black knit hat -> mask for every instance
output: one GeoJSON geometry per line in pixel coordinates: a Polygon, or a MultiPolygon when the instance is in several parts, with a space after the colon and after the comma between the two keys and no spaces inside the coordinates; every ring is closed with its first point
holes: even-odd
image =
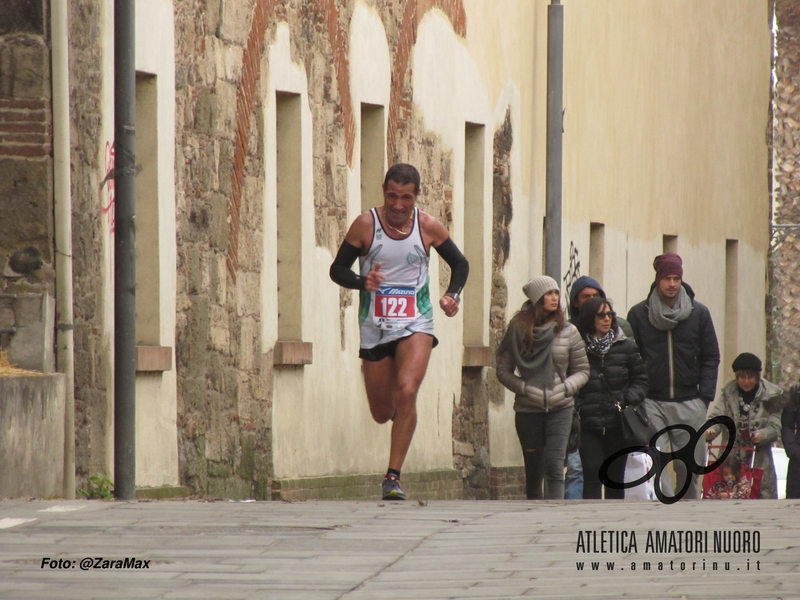
{"type": "Polygon", "coordinates": [[[762,372],[762,362],[757,356],[751,353],[745,352],[737,356],[732,365],[732,368],[734,372],[745,370],[749,371],[762,372]]]}

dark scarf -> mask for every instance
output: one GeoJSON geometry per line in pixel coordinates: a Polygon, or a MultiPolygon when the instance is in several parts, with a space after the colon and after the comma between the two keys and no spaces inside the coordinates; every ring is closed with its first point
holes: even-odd
{"type": "Polygon", "coordinates": [[[552,388],[555,374],[552,356],[552,343],[556,335],[556,322],[552,321],[534,329],[534,337],[532,346],[529,350],[526,338],[528,333],[520,326],[513,326],[506,333],[498,348],[498,353],[508,350],[511,354],[522,379],[531,384],[541,389],[552,388]]]}
{"type": "Polygon", "coordinates": [[[615,341],[616,333],[612,328],[602,337],[598,338],[591,334],[586,334],[585,339],[586,347],[586,351],[594,355],[602,357],[607,353],[615,341]]]}

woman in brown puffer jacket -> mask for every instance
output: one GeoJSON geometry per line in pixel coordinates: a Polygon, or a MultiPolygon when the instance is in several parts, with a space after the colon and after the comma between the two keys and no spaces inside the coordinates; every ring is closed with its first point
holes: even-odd
{"type": "Polygon", "coordinates": [[[532,278],[522,289],[529,299],[512,319],[497,350],[496,367],[498,380],[507,388],[515,393],[515,424],[522,448],[526,477],[526,495],[528,499],[542,499],[542,480],[547,479],[547,499],[564,499],[564,462],[571,425],[575,393],[588,381],[589,367],[583,342],[575,326],[566,321],[560,302],[560,294],[557,282],[550,277],[540,276],[532,278]]]}

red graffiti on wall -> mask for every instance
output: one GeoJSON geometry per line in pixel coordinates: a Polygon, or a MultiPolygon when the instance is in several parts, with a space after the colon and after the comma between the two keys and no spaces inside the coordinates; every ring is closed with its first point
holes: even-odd
{"type": "Polygon", "coordinates": [[[113,172],[115,168],[115,149],[112,143],[107,141],[105,147],[105,176],[101,190],[105,189],[104,196],[101,196],[101,211],[108,219],[111,234],[115,234],[115,180],[113,176],[113,172]]]}

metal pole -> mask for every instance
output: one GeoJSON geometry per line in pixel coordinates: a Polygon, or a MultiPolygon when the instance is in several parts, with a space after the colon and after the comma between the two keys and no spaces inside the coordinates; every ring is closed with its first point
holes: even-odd
{"type": "Polygon", "coordinates": [[[75,415],[74,370],[73,307],[72,219],[70,163],[69,65],[68,48],[68,10],[66,2],[52,2],[51,8],[52,72],[53,138],[55,235],[56,245],[56,285],[58,322],[56,336],[57,363],[59,371],[65,374],[66,380],[63,495],[65,499],[75,499],[75,415]]]}
{"type": "Polygon", "coordinates": [[[115,0],[115,37],[114,42],[115,60],[115,254],[115,331],[114,432],[115,436],[114,479],[114,492],[116,499],[135,500],[135,379],[136,357],[135,300],[135,59],[135,19],[134,0],[115,0]]]}
{"type": "Polygon", "coordinates": [[[558,0],[554,0],[548,7],[547,95],[547,134],[546,157],[546,217],[545,268],[546,274],[561,282],[561,254],[562,206],[562,168],[563,96],[563,7],[558,0]]]}

